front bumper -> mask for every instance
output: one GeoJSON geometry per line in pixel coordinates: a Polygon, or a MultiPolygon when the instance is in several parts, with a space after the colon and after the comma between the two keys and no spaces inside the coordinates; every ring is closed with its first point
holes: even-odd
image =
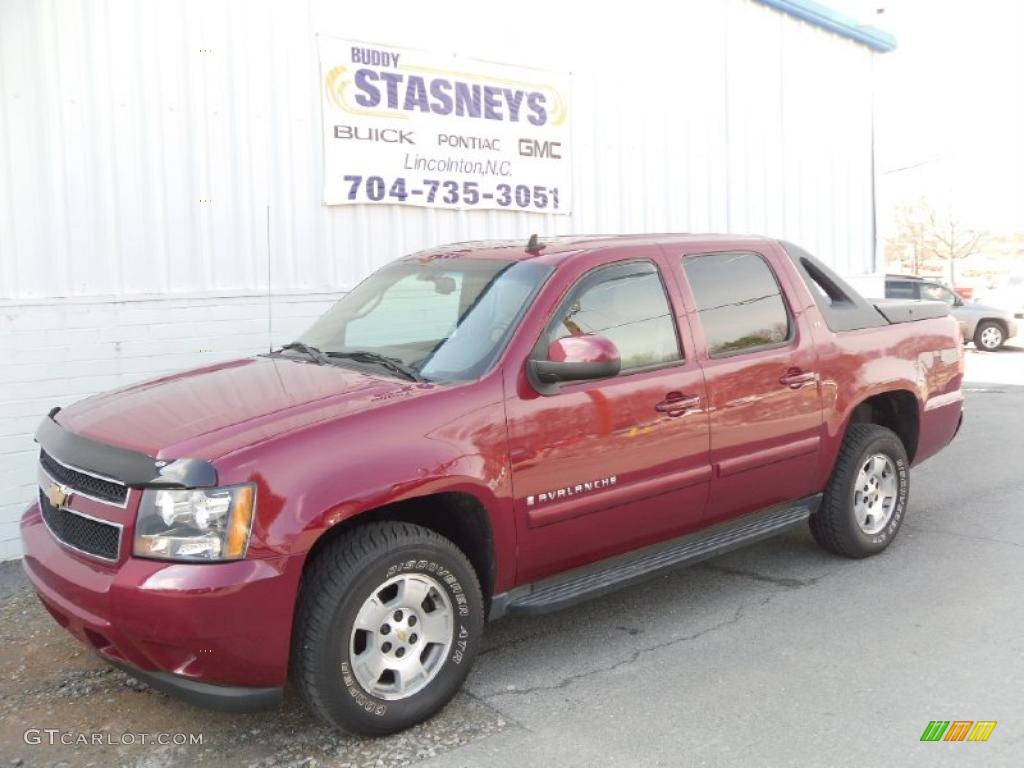
{"type": "Polygon", "coordinates": [[[275,687],[228,686],[205,683],[169,673],[142,670],[111,659],[107,659],[112,665],[146,683],[153,688],[176,697],[194,706],[233,713],[250,713],[277,709],[283,700],[283,686],[275,687]]]}
{"type": "Polygon", "coordinates": [[[21,534],[25,552],[23,566],[44,606],[62,626],[104,658],[156,687],[199,705],[235,711],[250,711],[278,705],[287,676],[293,613],[301,570],[301,559],[288,557],[203,564],[172,563],[126,557],[116,564],[101,563],[63,547],[46,528],[37,504],[33,504],[22,517],[21,534]]]}

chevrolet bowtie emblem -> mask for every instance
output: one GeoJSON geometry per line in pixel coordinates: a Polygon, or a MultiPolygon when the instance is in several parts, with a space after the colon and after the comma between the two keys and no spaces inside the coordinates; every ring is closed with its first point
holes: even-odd
{"type": "Polygon", "coordinates": [[[58,509],[67,509],[67,506],[70,501],[72,493],[70,489],[58,483],[54,482],[48,485],[44,490],[46,497],[52,506],[58,509]]]}

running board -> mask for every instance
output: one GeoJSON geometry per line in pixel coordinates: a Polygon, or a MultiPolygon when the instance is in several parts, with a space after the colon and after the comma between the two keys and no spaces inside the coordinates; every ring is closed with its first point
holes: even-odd
{"type": "Polygon", "coordinates": [[[528,615],[552,612],[644,580],[667,569],[693,564],[773,536],[807,519],[817,508],[821,498],[819,494],[731,520],[685,536],[613,557],[495,595],[492,600],[489,618],[493,620],[508,614],[528,615]]]}

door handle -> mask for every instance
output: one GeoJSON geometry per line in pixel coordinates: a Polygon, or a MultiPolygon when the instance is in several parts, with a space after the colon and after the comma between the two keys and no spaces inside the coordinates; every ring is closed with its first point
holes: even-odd
{"type": "Polygon", "coordinates": [[[798,389],[806,384],[815,382],[817,379],[817,374],[813,372],[804,372],[797,368],[792,368],[788,372],[779,378],[780,383],[793,389],[798,389]]]}
{"type": "Polygon", "coordinates": [[[689,396],[674,392],[668,394],[664,400],[655,405],[656,410],[671,417],[675,417],[683,415],[686,411],[700,407],[701,398],[698,396],[689,396]]]}

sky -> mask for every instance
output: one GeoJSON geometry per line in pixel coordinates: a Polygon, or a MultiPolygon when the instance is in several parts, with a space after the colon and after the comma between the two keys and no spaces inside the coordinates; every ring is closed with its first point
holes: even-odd
{"type": "Polygon", "coordinates": [[[974,228],[998,233],[1024,233],[1024,0],[972,0],[963,3],[950,0],[880,0],[876,3],[858,2],[857,18],[896,35],[898,46],[893,52],[876,56],[876,155],[878,170],[879,225],[884,234],[893,205],[925,196],[938,208],[952,209],[954,216],[974,228]]]}

